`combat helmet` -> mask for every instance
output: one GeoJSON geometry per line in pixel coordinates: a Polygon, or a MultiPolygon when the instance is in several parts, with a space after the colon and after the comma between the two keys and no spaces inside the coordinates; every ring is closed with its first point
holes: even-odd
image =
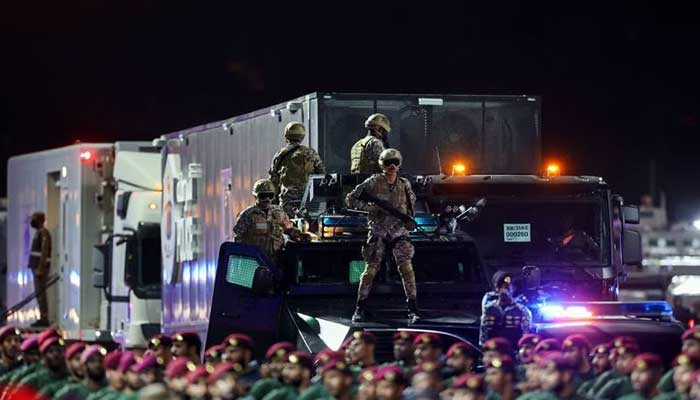
{"type": "Polygon", "coordinates": [[[396,149],[392,148],[388,148],[388,149],[383,150],[380,155],[378,161],[380,167],[383,167],[383,164],[384,160],[391,159],[398,159],[401,164],[402,162],[402,156],[400,152],[396,149]]]}
{"type": "Polygon", "coordinates": [[[275,187],[271,180],[267,179],[261,179],[256,181],[253,187],[252,194],[256,197],[262,193],[275,193],[276,191],[275,187]]]}
{"type": "Polygon", "coordinates": [[[369,116],[365,123],[365,127],[368,128],[371,126],[378,126],[384,129],[388,134],[391,130],[390,121],[386,115],[380,113],[376,113],[369,116]]]}
{"type": "Polygon", "coordinates": [[[291,122],[286,125],[284,132],[284,136],[288,141],[293,142],[300,142],[304,139],[305,135],[305,127],[302,123],[298,122],[291,122]]]}

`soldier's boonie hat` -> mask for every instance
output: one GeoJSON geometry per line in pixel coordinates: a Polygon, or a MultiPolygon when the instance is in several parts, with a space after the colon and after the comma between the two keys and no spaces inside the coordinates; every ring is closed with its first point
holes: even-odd
{"type": "Polygon", "coordinates": [[[378,369],[378,367],[374,366],[370,367],[368,367],[362,370],[359,376],[359,379],[360,383],[369,382],[369,383],[376,382],[376,377],[378,369]]]}
{"type": "Polygon", "coordinates": [[[53,336],[55,337],[50,337],[43,341],[40,345],[39,349],[40,353],[44,354],[48,348],[55,344],[59,345],[60,346],[64,346],[64,342],[62,338],[57,337],[53,336]]]}
{"type": "Polygon", "coordinates": [[[511,343],[507,339],[500,337],[496,337],[488,340],[483,344],[482,349],[484,351],[495,351],[502,354],[512,354],[512,347],[511,343]]]}
{"type": "Polygon", "coordinates": [[[20,350],[23,352],[27,352],[33,350],[38,350],[39,346],[39,342],[38,338],[34,337],[35,338],[28,338],[23,341],[20,346],[20,350]]]}
{"type": "Polygon", "coordinates": [[[0,329],[0,342],[1,342],[7,337],[12,335],[17,336],[21,336],[21,331],[13,326],[11,325],[7,325],[1,328],[0,329]]]}
{"type": "Polygon", "coordinates": [[[682,340],[684,341],[689,340],[693,340],[700,341],[700,326],[696,326],[685,331],[682,336],[682,340]]]}
{"type": "Polygon", "coordinates": [[[549,351],[557,351],[561,350],[561,345],[558,340],[553,338],[548,338],[550,339],[545,339],[541,341],[536,345],[534,349],[534,353],[537,353],[549,351]]]}
{"type": "Polygon", "coordinates": [[[322,374],[331,371],[338,371],[347,375],[351,375],[350,369],[346,362],[341,360],[331,360],[323,366],[322,374]]]}
{"type": "Polygon", "coordinates": [[[513,360],[510,356],[506,355],[502,355],[497,357],[492,358],[489,364],[484,367],[489,368],[496,368],[508,373],[513,373],[515,370],[515,365],[513,360]]]}
{"type": "Polygon", "coordinates": [[[466,373],[458,376],[453,382],[452,387],[458,389],[466,389],[481,394],[485,394],[485,386],[484,382],[483,375],[471,373],[466,373]]]}
{"type": "Polygon", "coordinates": [[[183,356],[174,359],[169,362],[166,368],[165,374],[168,379],[172,379],[186,375],[189,371],[188,367],[188,363],[192,365],[192,370],[194,370],[196,366],[188,360],[188,358],[183,356]]]}
{"type": "Polygon", "coordinates": [[[591,345],[587,338],[585,336],[578,334],[573,334],[566,337],[562,344],[562,350],[564,350],[575,347],[583,350],[587,353],[590,351],[591,345]]]}
{"type": "Polygon", "coordinates": [[[118,369],[120,360],[122,353],[120,350],[115,350],[108,353],[103,360],[103,367],[107,370],[114,370],[118,369]]]}
{"type": "Polygon", "coordinates": [[[415,335],[413,332],[405,331],[398,331],[394,333],[393,338],[394,341],[404,340],[405,341],[413,342],[415,335]]]}
{"type": "Polygon", "coordinates": [[[250,350],[254,350],[254,344],[253,340],[250,336],[243,334],[238,333],[234,333],[228,336],[227,336],[223,343],[227,347],[238,347],[245,348],[250,350]]]}
{"type": "Polygon", "coordinates": [[[164,334],[160,334],[156,336],[155,336],[148,341],[148,348],[150,349],[154,349],[160,346],[164,346],[169,347],[172,345],[173,341],[171,337],[164,334]]]}
{"type": "Polygon", "coordinates": [[[416,346],[425,345],[429,345],[432,347],[442,347],[442,341],[439,335],[432,333],[421,333],[414,338],[413,345],[416,346]]]}
{"type": "Polygon", "coordinates": [[[518,342],[518,347],[529,346],[535,347],[541,340],[540,336],[536,334],[529,333],[524,335],[523,335],[518,342]]]}
{"type": "Polygon", "coordinates": [[[83,342],[76,342],[68,346],[68,347],[65,352],[65,360],[69,360],[75,356],[80,354],[86,348],[86,344],[83,342]]]}
{"type": "Polygon", "coordinates": [[[193,384],[197,383],[200,379],[208,379],[209,373],[208,369],[203,365],[199,365],[194,368],[194,370],[190,370],[187,374],[187,381],[189,384],[193,384]]]}
{"type": "Polygon", "coordinates": [[[462,355],[469,357],[474,357],[475,349],[471,346],[466,343],[462,342],[456,342],[449,348],[446,354],[448,358],[455,356],[462,355]]]}
{"type": "Polygon", "coordinates": [[[217,345],[211,346],[210,348],[205,351],[204,355],[205,359],[207,357],[220,358],[226,346],[225,347],[222,343],[217,345]]]}
{"type": "Polygon", "coordinates": [[[294,351],[288,355],[287,362],[291,364],[295,364],[311,370],[313,369],[313,359],[308,353],[300,351],[294,351]]]}
{"type": "Polygon", "coordinates": [[[403,370],[399,367],[395,365],[389,365],[387,366],[380,367],[377,371],[375,378],[376,382],[382,381],[386,381],[395,383],[402,386],[405,382],[405,378],[403,370]]]}
{"type": "Polygon", "coordinates": [[[641,371],[653,369],[663,369],[663,362],[661,358],[657,355],[653,353],[642,353],[637,356],[633,361],[634,368],[641,371]]]}
{"type": "Polygon", "coordinates": [[[371,344],[375,344],[376,342],[376,337],[375,335],[368,331],[356,331],[352,333],[352,336],[353,340],[360,340],[365,343],[371,344]]]}
{"type": "Polygon", "coordinates": [[[85,364],[92,356],[99,355],[103,357],[107,355],[107,350],[103,347],[99,345],[92,345],[85,347],[81,354],[80,360],[80,364],[85,364]]]}
{"type": "Polygon", "coordinates": [[[272,345],[267,351],[265,357],[267,360],[271,360],[274,358],[285,359],[288,354],[296,350],[296,346],[289,342],[279,342],[272,345]]]}

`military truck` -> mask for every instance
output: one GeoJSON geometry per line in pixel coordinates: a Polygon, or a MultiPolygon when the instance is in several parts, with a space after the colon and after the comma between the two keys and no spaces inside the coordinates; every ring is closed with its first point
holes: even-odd
{"type": "Polygon", "coordinates": [[[678,341],[679,328],[669,315],[666,303],[623,304],[615,302],[624,263],[633,264],[640,262],[639,234],[625,225],[637,222],[636,207],[626,207],[601,178],[586,176],[556,176],[543,168],[540,146],[540,98],[533,96],[444,96],[314,93],[267,109],[163,136],[160,141],[164,163],[162,237],[163,255],[163,327],[166,333],[188,328],[199,331],[208,346],[219,342],[230,331],[251,333],[261,351],[274,340],[290,340],[313,353],[325,347],[337,348],[351,331],[364,328],[374,331],[380,338],[379,352],[389,353],[390,335],[400,329],[440,332],[447,341],[477,342],[482,295],[490,289],[490,277],[498,270],[516,271],[521,294],[526,294],[537,319],[537,329],[545,335],[560,336],[573,332],[587,332],[598,342],[638,328],[643,343],[661,338],[678,341]],[[393,126],[388,141],[405,155],[401,173],[411,181],[418,198],[415,218],[419,228],[411,234],[416,251],[414,263],[418,285],[418,302],[426,317],[418,324],[407,324],[402,284],[394,267],[385,265],[376,282],[368,304],[376,316],[368,323],[352,324],[350,320],[363,263],[359,250],[366,237],[366,216],[344,208],[344,196],[365,177],[348,175],[350,146],[366,133],[362,122],[375,111],[388,115],[393,126]],[[297,225],[314,236],[312,243],[288,243],[278,266],[272,266],[257,248],[230,242],[236,215],[254,200],[250,192],[254,181],[265,176],[274,152],[283,146],[282,128],[291,120],[305,123],[308,134],[303,143],[317,149],[330,174],[311,177],[297,225]],[[570,230],[586,249],[573,249],[565,239],[570,230]]]}

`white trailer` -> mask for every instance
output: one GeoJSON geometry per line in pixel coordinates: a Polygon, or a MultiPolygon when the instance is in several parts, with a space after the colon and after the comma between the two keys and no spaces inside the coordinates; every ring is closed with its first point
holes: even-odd
{"type": "MultiPolygon", "coordinates": [[[[160,210],[160,154],[152,151],[148,142],[119,142],[106,144],[80,144],[13,157],[8,162],[8,221],[7,235],[8,283],[6,301],[8,308],[34,294],[33,277],[27,265],[33,231],[30,227],[28,218],[35,210],[46,213],[46,226],[52,237],[51,275],[58,275],[59,281],[48,290],[50,322],[64,332],[66,338],[92,341],[114,340],[131,344],[145,343],[144,335],[160,329],[160,257],[145,251],[143,245],[154,223],[159,232],[160,210]],[[147,277],[157,276],[157,285],[149,285],[147,277]],[[146,265],[152,265],[152,270],[139,270],[146,265]],[[154,256],[156,261],[147,262],[154,256]]],[[[8,317],[8,321],[19,326],[27,326],[39,318],[36,302],[32,301],[8,317]]]]}

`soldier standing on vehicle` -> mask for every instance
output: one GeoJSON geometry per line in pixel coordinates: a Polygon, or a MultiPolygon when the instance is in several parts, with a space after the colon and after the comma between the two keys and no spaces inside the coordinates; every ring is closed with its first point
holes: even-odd
{"type": "Polygon", "coordinates": [[[269,173],[271,181],[279,191],[278,196],[279,203],[290,218],[294,216],[294,208],[299,208],[310,174],[325,174],[325,168],[317,152],[313,149],[301,144],[306,132],[303,124],[299,122],[291,122],[285,127],[284,134],[287,144],[275,154],[269,173]]]}
{"type": "Polygon", "coordinates": [[[382,169],[381,165],[376,164],[382,152],[389,147],[387,136],[391,129],[389,119],[383,114],[376,113],[369,116],[364,125],[368,130],[366,136],[355,143],[351,150],[351,174],[368,174],[381,173],[382,169]]]}
{"type": "Polygon", "coordinates": [[[416,198],[407,179],[399,177],[398,173],[403,158],[397,149],[385,149],[379,157],[379,163],[383,171],[368,178],[347,195],[346,202],[348,207],[369,212],[369,229],[368,240],[362,248],[362,254],[365,261],[365,268],[360,278],[356,309],[352,318],[354,322],[366,319],[366,302],[371,290],[375,276],[380,269],[386,251],[390,251],[395,261],[402,280],[408,307],[408,317],[411,323],[420,319],[417,306],[415,277],[412,265],[414,248],[409,239],[409,230],[416,229],[410,218],[416,198]],[[364,195],[369,195],[385,204],[385,207],[363,200],[364,195]],[[387,207],[391,207],[398,215],[388,212],[387,207]],[[407,218],[398,218],[402,215],[407,218]]]}
{"type": "Polygon", "coordinates": [[[49,232],[45,227],[45,214],[42,212],[36,212],[31,215],[30,224],[36,231],[32,240],[28,265],[33,275],[36,298],[40,313],[40,319],[35,322],[32,326],[49,326],[48,311],[48,305],[46,291],[46,285],[50,271],[51,253],[51,236],[49,232]]]}
{"type": "Polygon", "coordinates": [[[238,215],[233,231],[236,242],[258,246],[272,262],[276,265],[278,261],[278,256],[285,242],[284,234],[289,235],[292,240],[309,241],[309,235],[301,232],[295,228],[281,207],[271,204],[275,194],[275,187],[270,179],[262,179],[255,182],[252,192],[256,199],[255,204],[245,209],[238,215]]]}

